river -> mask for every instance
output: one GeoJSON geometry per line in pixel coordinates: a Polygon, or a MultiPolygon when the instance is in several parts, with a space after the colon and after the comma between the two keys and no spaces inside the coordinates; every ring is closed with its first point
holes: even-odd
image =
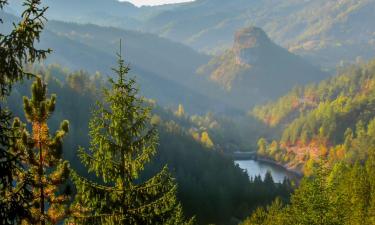
{"type": "Polygon", "coordinates": [[[297,178],[296,174],[281,167],[270,163],[253,160],[236,160],[235,163],[239,165],[239,167],[247,171],[249,178],[256,176],[261,175],[261,176],[263,180],[267,171],[270,171],[275,183],[281,183],[284,179],[284,177],[288,177],[289,179],[294,180],[297,178]]]}

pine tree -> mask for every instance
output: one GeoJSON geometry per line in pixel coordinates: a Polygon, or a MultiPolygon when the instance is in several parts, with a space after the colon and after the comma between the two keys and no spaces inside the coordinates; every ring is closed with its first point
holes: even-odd
{"type": "Polygon", "coordinates": [[[69,175],[69,166],[68,162],[62,159],[62,141],[68,130],[68,121],[63,121],[53,137],[50,133],[47,121],[51,116],[54,111],[56,102],[56,96],[54,95],[47,99],[47,87],[39,77],[32,85],[32,95],[31,99],[24,97],[24,109],[27,120],[31,124],[32,128],[31,135],[27,130],[25,125],[21,123],[18,118],[15,119],[13,127],[18,133],[14,141],[16,144],[10,148],[10,152],[15,155],[19,155],[25,168],[24,170],[19,170],[16,174],[16,179],[17,183],[25,183],[25,179],[32,179],[28,186],[32,193],[32,199],[29,210],[32,216],[31,218],[24,219],[22,224],[56,224],[66,217],[68,211],[69,195],[69,187],[65,185],[69,175]]]}
{"type": "Polygon", "coordinates": [[[72,175],[77,188],[76,203],[72,210],[74,214],[70,223],[75,224],[172,224],[184,224],[182,210],[176,199],[176,184],[166,168],[162,169],[158,174],[145,181],[140,176],[146,164],[156,152],[157,140],[157,133],[155,127],[150,126],[150,108],[146,107],[143,99],[137,96],[139,90],[135,87],[135,80],[127,76],[129,69],[125,64],[120,54],[118,54],[118,69],[113,69],[117,76],[117,80],[109,79],[111,89],[104,89],[104,103],[98,102],[89,125],[91,138],[89,151],[79,148],[79,155],[83,164],[87,167],[89,172],[94,172],[101,182],[94,182],[76,175],[72,175]]]}
{"type": "MultiPolygon", "coordinates": [[[[47,9],[46,7],[41,7],[41,0],[25,0],[24,4],[25,10],[23,11],[21,21],[13,28],[9,34],[0,33],[0,224],[18,224],[21,218],[28,217],[27,206],[32,196],[26,188],[26,183],[15,183],[15,172],[23,168],[17,155],[13,155],[9,150],[14,143],[9,139],[15,136],[15,132],[10,125],[12,117],[11,113],[3,105],[3,101],[10,93],[12,85],[17,81],[21,80],[25,77],[31,77],[32,74],[25,72],[23,68],[23,63],[32,63],[38,60],[43,59],[50,50],[39,50],[34,47],[34,43],[39,40],[40,34],[44,27],[43,21],[45,21],[44,14],[47,9]]],[[[0,0],[0,11],[6,7],[8,0],[0,0]]],[[[4,22],[0,17],[0,24],[4,22]]]]}

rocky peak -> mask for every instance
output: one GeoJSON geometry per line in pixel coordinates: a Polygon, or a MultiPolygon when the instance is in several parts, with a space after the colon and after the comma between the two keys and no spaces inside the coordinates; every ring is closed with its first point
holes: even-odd
{"type": "Polygon", "coordinates": [[[269,46],[272,42],[264,31],[260,28],[251,26],[240,30],[236,32],[235,37],[233,48],[236,58],[236,63],[242,65],[247,65],[256,64],[259,58],[260,54],[265,47],[269,46]]]}

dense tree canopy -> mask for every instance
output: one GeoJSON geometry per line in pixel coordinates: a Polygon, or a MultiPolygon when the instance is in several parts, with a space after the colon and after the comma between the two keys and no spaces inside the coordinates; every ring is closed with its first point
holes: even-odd
{"type": "MultiPolygon", "coordinates": [[[[24,10],[21,16],[20,22],[14,25],[9,34],[0,33],[0,171],[0,222],[3,224],[15,224],[19,222],[21,218],[29,217],[30,213],[26,209],[32,196],[26,188],[26,184],[12,185],[16,175],[15,171],[23,168],[17,155],[12,155],[8,149],[15,145],[10,139],[16,134],[10,124],[11,114],[5,107],[3,102],[10,93],[11,88],[14,83],[21,80],[25,77],[29,77],[33,75],[24,71],[24,63],[32,63],[41,59],[45,58],[49,50],[39,50],[34,47],[35,42],[39,41],[40,34],[44,27],[44,13],[47,8],[41,7],[41,0],[28,0],[24,2],[24,10]]],[[[8,0],[0,0],[0,9],[2,12],[8,3],[8,0]]],[[[0,25],[4,22],[0,17],[0,25]]]]}
{"type": "Polygon", "coordinates": [[[284,163],[288,163],[291,167],[295,167],[300,169],[309,170],[309,166],[317,157],[320,153],[326,156],[332,161],[364,159],[365,155],[356,155],[347,148],[353,137],[353,130],[357,130],[356,133],[363,133],[363,127],[371,121],[375,115],[374,107],[375,101],[375,61],[368,62],[370,63],[353,66],[339,72],[339,75],[322,82],[316,85],[312,85],[296,88],[284,97],[280,98],[277,102],[255,108],[253,112],[257,117],[277,129],[283,130],[279,138],[277,149],[274,149],[275,145],[267,145],[265,152],[263,144],[259,149],[263,155],[284,163]],[[324,145],[326,149],[321,152],[321,145],[324,145]]]}
{"type": "Polygon", "coordinates": [[[301,224],[311,225],[312,224],[326,224],[343,225],[356,224],[360,225],[373,224],[375,220],[374,208],[375,206],[375,185],[374,181],[375,167],[375,135],[374,131],[375,123],[375,118],[366,126],[359,124],[355,132],[355,137],[349,134],[351,141],[346,142],[346,146],[348,153],[357,156],[349,160],[345,160],[333,163],[320,157],[321,160],[313,165],[311,176],[304,178],[299,187],[292,196],[290,204],[284,205],[279,201],[275,201],[272,205],[265,208],[260,208],[243,223],[245,225],[278,225],[301,224]],[[366,157],[358,157],[362,155],[366,157]]]}

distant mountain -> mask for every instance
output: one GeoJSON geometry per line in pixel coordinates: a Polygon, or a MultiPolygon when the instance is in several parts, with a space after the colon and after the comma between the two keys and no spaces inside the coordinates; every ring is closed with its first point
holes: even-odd
{"type": "Polygon", "coordinates": [[[305,84],[313,81],[317,81],[326,77],[326,74],[297,56],[280,47],[273,43],[262,29],[255,27],[247,27],[236,32],[233,47],[222,54],[213,58],[209,63],[199,68],[198,73],[202,75],[206,75],[212,81],[216,83],[226,90],[232,101],[241,107],[248,107],[257,103],[261,103],[281,95],[289,90],[294,86],[298,84],[305,84]]]}
{"type": "MultiPolygon", "coordinates": [[[[48,7],[47,16],[50,19],[68,22],[83,23],[89,23],[107,26],[114,26],[129,29],[138,29],[144,20],[160,12],[160,11],[173,9],[176,5],[170,5],[151,7],[138,7],[126,1],[110,0],[46,0],[42,3],[48,7]]],[[[16,11],[21,13],[23,0],[11,0],[5,10],[12,13],[16,11]],[[10,9],[14,9],[11,12],[10,9]]]]}
{"type": "MultiPolygon", "coordinates": [[[[70,22],[89,23],[150,32],[188,45],[199,51],[213,53],[222,52],[231,46],[233,33],[240,28],[250,25],[260,27],[265,30],[276,43],[320,66],[333,72],[337,65],[357,61],[362,58],[366,60],[375,57],[375,16],[375,0],[308,0],[304,1],[298,0],[230,0],[197,0],[193,2],[151,7],[137,7],[127,2],[119,2],[115,0],[46,0],[45,4],[49,6],[48,18],[70,22]]],[[[20,5],[16,6],[21,0],[11,0],[11,8],[20,10],[20,5]]]]}
{"type": "Polygon", "coordinates": [[[223,0],[198,0],[171,10],[167,10],[156,13],[142,24],[144,29],[187,44],[199,50],[208,51],[214,51],[225,49],[230,45],[232,35],[236,29],[249,25],[255,25],[264,29],[276,43],[319,64],[329,68],[334,69],[337,63],[341,61],[355,61],[358,56],[367,59],[375,56],[375,13],[375,0],[334,0],[330,1],[322,0],[307,1],[293,0],[264,0],[260,1],[236,0],[227,1],[223,0]]]}
{"type": "MultiPolygon", "coordinates": [[[[118,50],[120,37],[123,41],[125,59],[131,66],[133,75],[136,75],[144,93],[148,97],[157,99],[161,105],[175,107],[180,103],[184,105],[187,111],[194,112],[206,112],[207,110],[223,112],[235,110],[245,111],[252,106],[280,96],[297,84],[301,84],[322,79],[326,75],[318,69],[310,65],[299,57],[292,54],[273,43],[261,29],[252,27],[237,32],[233,48],[221,55],[211,60],[209,56],[198,52],[187,46],[152,34],[110,27],[106,27],[90,24],[82,24],[62,22],[51,20],[47,23],[47,28],[42,37],[41,47],[51,47],[54,51],[49,57],[47,63],[58,63],[73,70],[82,69],[92,72],[99,71],[105,74],[111,74],[111,66],[115,64],[115,54],[118,50]],[[200,76],[195,73],[200,66],[199,73],[206,76],[200,76]],[[217,88],[219,84],[222,88],[217,88]]],[[[9,24],[12,20],[11,16],[5,21],[9,24]]],[[[97,0],[92,4],[100,4],[102,0],[97,0]]],[[[78,4],[88,4],[83,1],[78,4]]],[[[116,3],[121,7],[123,3],[116,3]]]]}
{"type": "MultiPolygon", "coordinates": [[[[42,35],[40,47],[45,48],[51,48],[53,51],[47,59],[46,64],[55,63],[59,64],[72,70],[85,70],[91,73],[98,71],[107,76],[113,74],[111,67],[116,64],[116,54],[119,50],[119,43],[121,38],[123,45],[123,54],[126,61],[131,66],[131,75],[136,77],[143,90],[142,94],[150,98],[156,99],[160,105],[175,107],[180,103],[184,105],[187,111],[194,112],[205,112],[211,109],[213,110],[223,105],[220,101],[208,95],[211,84],[195,74],[196,69],[201,65],[209,62],[209,57],[203,54],[198,53],[189,47],[183,45],[155,35],[135,31],[123,30],[116,28],[111,28],[94,25],[83,25],[54,21],[48,21],[46,29],[42,35]]],[[[0,16],[4,19],[5,24],[0,29],[6,32],[16,18],[9,14],[4,14],[0,16]]]]}

